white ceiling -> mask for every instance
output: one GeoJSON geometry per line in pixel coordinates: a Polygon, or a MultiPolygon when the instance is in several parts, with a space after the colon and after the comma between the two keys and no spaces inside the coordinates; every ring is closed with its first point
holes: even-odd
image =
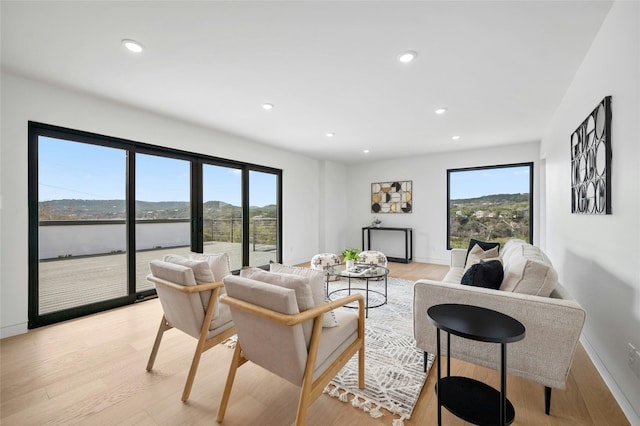
{"type": "Polygon", "coordinates": [[[612,4],[608,1],[374,1],[219,2],[151,1],[16,2],[2,1],[2,66],[6,70],[111,99],[311,156],[348,163],[445,151],[539,141],[612,4]],[[147,48],[137,56],[120,45],[123,38],[136,39],[147,48]],[[407,49],[419,52],[416,61],[402,65],[396,57],[407,49]],[[439,117],[432,111],[441,106],[449,108],[447,113],[439,117]],[[276,105],[270,112],[260,107],[265,101],[276,105]],[[330,131],[336,134],[332,139],[324,135],[330,131]]]}

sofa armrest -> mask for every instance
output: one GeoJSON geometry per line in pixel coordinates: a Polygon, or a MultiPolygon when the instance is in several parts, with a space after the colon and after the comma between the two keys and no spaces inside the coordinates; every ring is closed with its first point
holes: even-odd
{"type": "MultiPolygon", "coordinates": [[[[523,323],[526,329],[525,339],[507,345],[507,365],[508,373],[528,379],[550,387],[563,389],[570,369],[585,319],[585,310],[574,300],[542,297],[462,285],[443,283],[427,280],[418,280],[414,285],[414,335],[417,347],[426,352],[436,354],[436,328],[427,319],[427,309],[431,306],[444,303],[455,303],[475,305],[498,311],[511,316],[523,323]]],[[[500,346],[492,343],[478,342],[451,335],[451,357],[498,370],[500,366],[500,346]]],[[[446,344],[442,350],[442,355],[446,354],[446,344]]]]}
{"type": "Polygon", "coordinates": [[[467,250],[454,248],[455,249],[451,249],[450,258],[450,268],[464,268],[466,263],[467,250]]]}

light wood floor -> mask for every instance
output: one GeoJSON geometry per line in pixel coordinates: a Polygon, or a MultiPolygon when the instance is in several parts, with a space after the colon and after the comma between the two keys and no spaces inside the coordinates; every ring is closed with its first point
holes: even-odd
{"type": "MultiPolygon", "coordinates": [[[[183,404],[180,399],[196,340],[176,331],[168,331],[163,341],[152,374],[145,371],[146,363],[162,313],[159,301],[155,299],[126,307],[39,329],[0,341],[1,369],[1,405],[0,424],[5,425],[82,424],[91,425],[168,425],[215,424],[215,418],[232,351],[222,345],[204,353],[189,402],[183,404]]],[[[583,349],[579,347],[565,390],[553,390],[551,416],[544,415],[543,386],[514,377],[508,376],[508,395],[516,410],[515,425],[628,425],[628,422],[583,349]]],[[[291,425],[295,418],[298,388],[249,363],[238,371],[224,425],[291,425]]],[[[391,425],[391,415],[375,420],[364,412],[323,394],[309,409],[307,425],[391,425]]],[[[436,423],[435,370],[434,365],[411,419],[405,425],[432,425],[436,423]]],[[[412,280],[443,277],[447,267],[415,263],[390,265],[391,276],[412,280]]],[[[499,387],[499,375],[496,371],[453,360],[452,374],[470,376],[499,387]]],[[[448,426],[465,424],[443,409],[443,423],[448,426]]]]}

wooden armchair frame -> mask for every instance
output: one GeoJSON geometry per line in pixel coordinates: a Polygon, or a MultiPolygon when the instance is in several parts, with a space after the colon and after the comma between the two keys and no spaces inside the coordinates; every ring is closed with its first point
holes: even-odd
{"type": "MultiPolygon", "coordinates": [[[[308,408],[315,399],[322,394],[324,388],[357,351],[358,353],[358,385],[360,389],[364,389],[364,300],[362,294],[354,294],[349,296],[312,308],[297,314],[284,314],[225,295],[221,297],[220,302],[271,321],[288,326],[294,326],[314,318],[313,329],[308,350],[308,355],[299,400],[295,425],[304,426],[308,408]],[[313,378],[322,329],[322,318],[325,313],[355,301],[358,301],[358,336],[354,342],[314,381],[313,378]]],[[[242,354],[241,343],[239,338],[233,356],[217,417],[218,424],[223,421],[237,369],[249,360],[242,354]]]]}
{"type": "MultiPolygon", "coordinates": [[[[220,290],[223,286],[223,282],[208,283],[200,284],[193,286],[184,286],[150,275],[146,279],[158,286],[162,286],[168,289],[185,294],[192,294],[207,291],[212,291],[201,328],[198,341],[182,395],[182,401],[186,402],[189,397],[202,353],[222,342],[235,334],[235,326],[229,329],[208,339],[209,328],[218,298],[220,290]]],[[[164,314],[163,315],[147,365],[146,370],[150,372],[153,367],[164,332],[173,328],[164,314]]]]}

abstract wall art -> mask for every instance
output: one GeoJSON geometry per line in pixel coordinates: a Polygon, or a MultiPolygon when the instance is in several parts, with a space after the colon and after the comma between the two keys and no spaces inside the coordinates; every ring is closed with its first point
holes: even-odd
{"type": "Polygon", "coordinates": [[[604,98],[575,131],[571,136],[571,212],[577,214],[611,214],[611,160],[612,156],[611,147],[611,95],[604,98]]]}
{"type": "Polygon", "coordinates": [[[412,181],[393,181],[389,182],[371,183],[371,213],[412,213],[413,194],[412,181]]]}

